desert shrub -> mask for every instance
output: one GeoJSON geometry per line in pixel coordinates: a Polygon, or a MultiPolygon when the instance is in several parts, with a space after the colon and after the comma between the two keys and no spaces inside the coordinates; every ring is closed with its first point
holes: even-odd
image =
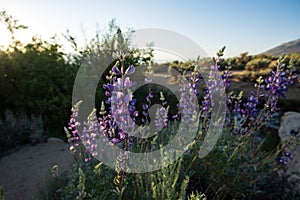
{"type": "Polygon", "coordinates": [[[32,114],[28,114],[24,112],[14,112],[10,110],[6,110],[4,118],[0,125],[1,132],[0,137],[0,152],[4,151],[17,146],[28,143],[35,144],[39,142],[45,141],[46,137],[43,128],[43,122],[41,116],[36,116],[32,114]]]}
{"type": "Polygon", "coordinates": [[[178,78],[177,75],[178,77],[178,73],[176,72],[180,72],[179,69],[178,64],[174,63],[173,63],[169,65],[168,70],[169,75],[170,75],[176,79],[178,78]]]}
{"type": "MultiPolygon", "coordinates": [[[[226,66],[226,64],[230,65],[232,68],[232,70],[244,70],[247,63],[252,60],[252,56],[247,54],[249,53],[247,52],[243,52],[245,53],[241,53],[240,56],[235,57],[227,59],[225,63],[224,62],[223,66],[226,66]]],[[[223,64],[221,63],[220,63],[221,65],[223,64]]]]}
{"type": "Polygon", "coordinates": [[[241,72],[236,75],[234,74],[233,76],[239,80],[245,82],[251,81],[255,81],[257,76],[258,74],[259,76],[258,72],[248,71],[245,70],[241,72]]]}
{"type": "Polygon", "coordinates": [[[267,58],[256,58],[248,62],[247,63],[245,66],[245,70],[252,71],[256,71],[263,70],[268,68],[271,62],[271,60],[267,58]]]}
{"type": "Polygon", "coordinates": [[[295,67],[296,73],[299,74],[300,74],[300,55],[298,54],[289,54],[291,55],[286,55],[285,64],[288,65],[292,62],[295,67]]]}

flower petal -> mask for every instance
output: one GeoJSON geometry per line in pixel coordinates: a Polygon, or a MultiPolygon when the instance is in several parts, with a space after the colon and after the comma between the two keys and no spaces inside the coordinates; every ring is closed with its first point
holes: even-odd
{"type": "Polygon", "coordinates": [[[113,66],[112,69],[113,73],[117,75],[120,75],[121,73],[121,71],[115,66],[113,66]]]}
{"type": "Polygon", "coordinates": [[[135,69],[136,68],[132,65],[130,65],[125,72],[125,74],[129,75],[130,74],[134,73],[135,69]]]}

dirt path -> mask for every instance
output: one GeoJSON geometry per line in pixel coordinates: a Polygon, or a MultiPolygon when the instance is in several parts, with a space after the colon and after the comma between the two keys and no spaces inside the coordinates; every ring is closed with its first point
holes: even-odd
{"type": "Polygon", "coordinates": [[[42,143],[35,146],[30,146],[30,145],[21,147],[19,150],[4,157],[0,158],[0,186],[4,187],[5,195],[5,200],[33,200],[40,199],[40,193],[43,189],[45,192],[47,180],[50,176],[50,171],[53,165],[58,165],[61,171],[70,171],[73,160],[72,156],[68,149],[69,145],[58,139],[52,138],[46,143],[42,143]]]}

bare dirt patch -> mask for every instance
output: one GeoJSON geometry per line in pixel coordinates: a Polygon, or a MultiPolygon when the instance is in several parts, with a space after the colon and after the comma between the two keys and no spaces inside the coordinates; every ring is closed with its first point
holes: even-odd
{"type": "Polygon", "coordinates": [[[46,190],[48,177],[50,179],[50,171],[53,165],[58,165],[61,171],[70,171],[73,161],[72,154],[68,151],[69,145],[58,139],[52,139],[45,143],[38,144],[34,146],[28,145],[22,147],[17,151],[0,158],[0,185],[4,188],[6,200],[31,200],[40,199],[40,193],[42,190],[46,190]]]}

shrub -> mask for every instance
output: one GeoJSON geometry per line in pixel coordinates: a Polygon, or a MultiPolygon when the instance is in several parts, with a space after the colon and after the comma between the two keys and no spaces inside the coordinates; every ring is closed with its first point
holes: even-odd
{"type": "Polygon", "coordinates": [[[19,112],[15,113],[10,110],[6,110],[5,115],[3,122],[1,120],[0,127],[1,132],[0,136],[0,152],[4,151],[17,146],[28,143],[35,144],[39,142],[45,141],[46,137],[43,130],[43,122],[41,116],[36,116],[32,114],[30,115],[24,112],[19,112]]]}
{"type": "Polygon", "coordinates": [[[269,66],[271,62],[272,61],[266,58],[256,58],[248,62],[247,63],[245,66],[245,70],[251,71],[255,71],[267,69],[269,66]]]}

